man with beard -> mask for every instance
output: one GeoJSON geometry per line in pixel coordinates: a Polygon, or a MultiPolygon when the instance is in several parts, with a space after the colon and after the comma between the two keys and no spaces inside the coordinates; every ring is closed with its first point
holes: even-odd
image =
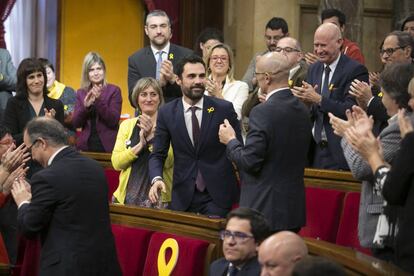
{"type": "Polygon", "coordinates": [[[131,98],[132,90],[139,79],[143,77],[152,77],[158,79],[163,89],[164,98],[166,102],[181,96],[181,92],[179,87],[175,82],[176,76],[174,73],[174,67],[180,59],[192,53],[192,50],[170,43],[171,35],[171,23],[167,14],[161,10],[155,10],[146,15],[145,32],[149,39],[150,45],[136,52],[128,58],[128,83],[129,99],[132,105],[131,98]]]}
{"type": "Polygon", "coordinates": [[[168,150],[171,142],[174,154],[174,167],[171,209],[199,213],[214,216],[225,217],[231,207],[238,199],[237,178],[232,164],[226,157],[226,147],[219,142],[218,134],[219,126],[226,118],[235,130],[238,141],[242,141],[239,125],[235,111],[231,102],[204,95],[206,73],[204,61],[198,56],[192,55],[182,59],[177,65],[177,83],[181,88],[183,96],[161,107],[158,113],[153,149],[149,162],[149,173],[152,185],[149,195],[150,200],[154,203],[159,199],[158,193],[161,189],[165,191],[165,184],[162,179],[163,164],[167,155],[168,150]]]}
{"type": "Polygon", "coordinates": [[[254,91],[257,85],[257,82],[255,74],[256,59],[260,56],[272,51],[275,51],[279,40],[284,37],[289,36],[287,22],[282,18],[278,17],[274,17],[269,20],[265,27],[265,32],[264,36],[267,49],[266,51],[257,53],[254,55],[242,79],[242,81],[246,82],[249,87],[249,91],[254,91]]]}

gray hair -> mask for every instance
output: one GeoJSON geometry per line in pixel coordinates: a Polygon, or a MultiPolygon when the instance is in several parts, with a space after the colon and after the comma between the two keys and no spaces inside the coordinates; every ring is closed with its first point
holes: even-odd
{"type": "Polygon", "coordinates": [[[166,17],[168,19],[168,23],[171,28],[171,21],[169,17],[166,13],[165,11],[161,10],[154,10],[150,12],[147,16],[145,21],[145,25],[149,24],[148,23],[148,19],[151,17],[159,16],[166,17]]]}
{"type": "Polygon", "coordinates": [[[36,139],[42,138],[48,141],[51,145],[55,146],[68,145],[68,134],[66,130],[60,122],[53,118],[44,117],[44,116],[42,117],[36,117],[27,123],[25,130],[30,138],[30,142],[33,143],[36,139]]]}
{"type": "Polygon", "coordinates": [[[81,88],[88,89],[91,85],[91,83],[89,79],[89,71],[92,66],[96,63],[103,67],[104,75],[103,85],[106,85],[106,68],[105,63],[102,58],[98,53],[94,52],[89,52],[85,57],[83,62],[81,78],[81,88]]]}

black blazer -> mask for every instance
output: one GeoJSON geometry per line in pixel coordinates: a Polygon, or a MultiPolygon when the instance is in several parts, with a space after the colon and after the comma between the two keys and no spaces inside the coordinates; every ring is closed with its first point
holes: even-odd
{"type": "MultiPolygon", "coordinates": [[[[261,272],[261,268],[259,263],[258,262],[257,257],[254,257],[244,264],[242,268],[238,273],[237,275],[240,276],[259,276],[261,272]]],[[[210,266],[209,275],[212,276],[227,276],[228,271],[229,263],[224,257],[213,262],[210,266]]]]}
{"type": "MultiPolygon", "coordinates": [[[[132,91],[138,80],[144,77],[151,77],[155,78],[156,74],[156,61],[154,55],[150,46],[148,46],[136,52],[128,58],[128,83],[129,99],[132,106],[131,97],[132,91]]],[[[172,63],[175,68],[180,59],[184,57],[193,53],[193,51],[189,49],[170,43],[170,51],[168,54],[168,58],[172,63]]],[[[168,102],[175,98],[180,97],[182,94],[180,88],[176,83],[172,84],[168,83],[163,89],[163,93],[165,101],[168,102]]]]}
{"type": "Polygon", "coordinates": [[[42,245],[40,263],[40,275],[121,275],[120,269],[117,259],[114,240],[111,229],[107,198],[108,188],[103,168],[98,162],[83,156],[72,148],[68,147],[57,154],[51,165],[35,174],[30,181],[32,194],[31,203],[22,205],[18,210],[18,224],[21,232],[29,237],[39,233],[42,245]]]}
{"type": "MultiPolygon", "coordinates": [[[[17,146],[23,143],[23,131],[27,123],[31,120],[30,109],[30,103],[27,98],[23,99],[18,97],[13,97],[8,100],[6,110],[4,116],[4,122],[5,126],[7,126],[16,142],[17,146]]],[[[63,126],[64,120],[64,110],[63,105],[61,101],[44,96],[44,106],[49,110],[53,108],[56,112],[55,119],[59,121],[63,126]]]]}
{"type": "MultiPolygon", "coordinates": [[[[327,137],[329,150],[334,159],[337,167],[331,169],[344,169],[349,170],[347,163],[344,157],[340,142],[341,137],[334,134],[332,127],[329,122],[328,111],[341,118],[346,119],[345,111],[353,106],[357,104],[355,98],[349,94],[349,88],[353,80],[357,79],[361,81],[369,82],[368,72],[365,66],[351,59],[342,53],[330,82],[331,89],[329,93],[329,97],[322,97],[322,100],[320,104],[312,106],[313,116],[316,121],[320,115],[324,117],[323,123],[327,137]]],[[[324,64],[320,62],[316,62],[308,68],[307,82],[313,86],[316,84],[318,85],[318,92],[319,94],[322,87],[322,76],[324,69],[324,64]]]]}
{"type": "Polygon", "coordinates": [[[227,118],[233,127],[239,140],[242,141],[239,122],[231,102],[206,96],[204,96],[203,111],[200,133],[200,140],[197,148],[194,148],[186,128],[183,107],[182,98],[177,99],[161,107],[158,114],[153,150],[149,160],[149,174],[151,179],[157,176],[162,176],[163,164],[168,152],[171,142],[174,154],[174,167],[171,208],[175,210],[184,211],[189,207],[194,194],[195,180],[199,169],[206,184],[207,189],[215,204],[223,208],[229,208],[238,200],[238,192],[236,176],[232,163],[226,157],[225,146],[219,142],[218,132],[220,124],[227,118]]]}
{"type": "Polygon", "coordinates": [[[235,162],[241,173],[241,191],[240,206],[252,208],[262,212],[270,224],[272,230],[284,230],[298,228],[305,225],[305,195],[303,177],[306,157],[311,137],[311,125],[308,108],[293,95],[288,88],[275,93],[265,102],[253,108],[249,118],[249,127],[244,148],[237,140],[231,140],[227,146],[227,153],[230,159],[235,162]]]}

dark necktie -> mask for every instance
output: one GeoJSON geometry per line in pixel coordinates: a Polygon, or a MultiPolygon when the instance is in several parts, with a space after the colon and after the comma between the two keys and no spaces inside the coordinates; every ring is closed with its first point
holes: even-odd
{"type": "MultiPolygon", "coordinates": [[[[315,139],[316,143],[320,143],[321,141],[321,136],[323,127],[323,123],[325,115],[323,112],[319,112],[315,126],[315,139]]],[[[321,96],[324,97],[329,97],[329,81],[330,73],[331,71],[329,66],[325,66],[325,76],[321,92],[321,96]]]]}
{"type": "MultiPolygon", "coordinates": [[[[200,134],[200,128],[198,120],[196,114],[196,110],[199,108],[195,106],[191,106],[193,107],[190,107],[192,114],[191,120],[192,122],[192,127],[193,141],[194,147],[196,150],[199,142],[200,134]]],[[[201,170],[198,170],[196,180],[196,187],[199,191],[203,192],[205,189],[205,185],[204,180],[200,171],[201,170]]]]}
{"type": "Polygon", "coordinates": [[[230,266],[229,267],[229,276],[234,276],[238,275],[239,269],[233,265],[232,265],[230,266]]]}
{"type": "Polygon", "coordinates": [[[162,57],[163,51],[159,51],[158,52],[157,51],[158,57],[156,65],[156,79],[159,80],[160,78],[160,71],[162,63],[162,57]]]}
{"type": "Polygon", "coordinates": [[[195,106],[191,106],[193,107],[190,107],[192,113],[191,122],[192,120],[192,125],[193,143],[194,147],[197,148],[199,140],[200,134],[200,128],[198,120],[196,114],[196,110],[199,108],[195,106]]]}

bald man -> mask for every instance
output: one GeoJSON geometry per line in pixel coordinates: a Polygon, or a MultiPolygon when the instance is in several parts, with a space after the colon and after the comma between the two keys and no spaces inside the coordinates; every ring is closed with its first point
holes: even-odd
{"type": "Polygon", "coordinates": [[[341,47],[343,42],[340,29],[335,25],[331,23],[324,23],[317,28],[314,37],[314,52],[318,57],[319,61],[311,65],[308,70],[307,81],[301,86],[295,86],[292,90],[295,96],[311,106],[314,122],[312,131],[315,142],[312,166],[318,168],[340,170],[349,170],[340,145],[340,137],[335,135],[329,123],[328,113],[331,113],[338,117],[346,118],[345,111],[357,103],[355,98],[349,94],[349,89],[352,82],[356,79],[363,81],[368,82],[368,72],[365,66],[353,60],[341,53],[341,47]]]}
{"type": "Polygon", "coordinates": [[[306,245],[302,238],[293,232],[283,231],[273,235],[268,238],[260,245],[258,258],[261,266],[261,276],[290,276],[295,264],[306,256],[307,256],[308,252],[306,245]]]}
{"type": "Polygon", "coordinates": [[[266,101],[253,108],[250,114],[249,129],[244,147],[236,138],[233,130],[227,120],[220,126],[219,135],[220,141],[225,144],[228,158],[236,164],[241,174],[242,180],[240,206],[254,209],[264,214],[270,225],[272,231],[290,230],[297,231],[305,224],[305,196],[303,179],[306,156],[311,134],[311,125],[309,117],[309,111],[306,106],[291,93],[288,84],[290,65],[287,57],[284,53],[271,52],[259,58],[256,64],[256,75],[258,84],[266,97],[266,101]]]}

